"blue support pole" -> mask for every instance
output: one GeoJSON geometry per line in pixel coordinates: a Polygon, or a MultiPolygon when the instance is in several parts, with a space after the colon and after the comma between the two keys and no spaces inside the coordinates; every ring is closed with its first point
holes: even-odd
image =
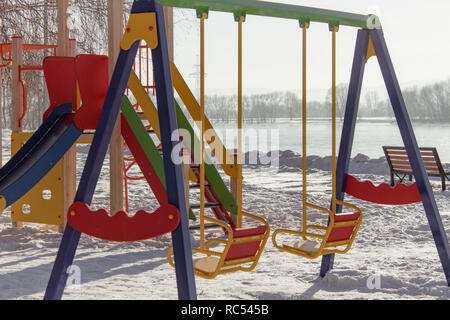
{"type": "MultiPolygon", "coordinates": [[[[344,201],[346,177],[348,171],[352,148],[359,104],[366,60],[369,40],[369,34],[367,30],[359,30],[357,36],[350,82],[346,106],[343,126],[339,151],[336,168],[336,196],[338,200],[344,201]]],[[[322,257],[320,276],[324,277],[328,271],[333,268],[335,254],[329,254],[322,257]]],[[[336,209],[340,212],[340,206],[336,209]]]]}
{"type": "Polygon", "coordinates": [[[157,17],[157,25],[159,37],[159,47],[152,51],[152,59],[154,67],[154,74],[155,80],[162,148],[164,151],[164,163],[168,202],[178,208],[181,216],[179,227],[172,234],[173,248],[179,300],[190,300],[197,299],[190,238],[188,215],[185,199],[184,183],[181,165],[173,162],[171,158],[172,151],[179,142],[179,138],[172,142],[172,133],[178,131],[174,101],[174,97],[167,43],[163,7],[153,0],[150,0],[157,17]]]}
{"type": "Polygon", "coordinates": [[[440,259],[448,285],[450,286],[450,250],[448,241],[430,183],[424,165],[407,110],[387,47],[382,29],[369,31],[379,63],[393,109],[414,175],[433,237],[440,259]]]}

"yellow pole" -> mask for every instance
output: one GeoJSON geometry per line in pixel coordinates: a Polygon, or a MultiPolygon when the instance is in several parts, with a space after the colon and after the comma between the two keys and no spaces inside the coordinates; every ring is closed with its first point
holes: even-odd
{"type": "Polygon", "coordinates": [[[242,155],[243,151],[242,139],[243,117],[243,81],[242,77],[243,65],[243,59],[242,55],[243,47],[243,39],[242,32],[243,22],[245,22],[245,16],[240,16],[238,22],[238,174],[237,185],[238,193],[237,191],[238,200],[237,198],[238,212],[238,223],[237,227],[240,228],[242,227],[242,206],[243,202],[242,195],[243,174],[242,167],[243,159],[242,155]]]}
{"type": "Polygon", "coordinates": [[[307,151],[307,28],[309,27],[309,23],[305,23],[302,27],[303,36],[302,39],[302,186],[302,204],[303,219],[302,221],[303,225],[302,232],[306,231],[307,225],[307,162],[307,157],[306,159],[307,151]]]}
{"type": "Polygon", "coordinates": [[[332,211],[334,215],[336,212],[336,34],[338,30],[338,26],[334,26],[332,33],[332,211]]]}
{"type": "Polygon", "coordinates": [[[200,19],[200,96],[201,118],[201,127],[200,160],[200,249],[204,251],[205,234],[204,218],[205,204],[205,174],[204,151],[205,121],[205,20],[207,17],[207,13],[203,13],[200,19]]]}

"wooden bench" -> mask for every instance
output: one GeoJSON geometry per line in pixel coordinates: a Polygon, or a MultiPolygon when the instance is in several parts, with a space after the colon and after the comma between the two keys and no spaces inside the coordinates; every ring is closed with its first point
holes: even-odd
{"type": "MultiPolygon", "coordinates": [[[[395,186],[395,176],[399,178],[401,184],[407,175],[412,182],[413,172],[406,151],[404,147],[382,146],[383,150],[390,168],[391,186],[395,186]]],[[[450,172],[445,172],[436,149],[437,148],[425,147],[423,148],[419,148],[427,175],[433,177],[441,177],[442,185],[442,190],[446,190],[446,179],[450,180],[449,176],[450,172]]]]}

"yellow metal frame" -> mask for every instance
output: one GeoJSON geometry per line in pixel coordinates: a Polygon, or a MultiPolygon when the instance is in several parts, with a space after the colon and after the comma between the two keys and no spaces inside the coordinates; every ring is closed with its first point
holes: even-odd
{"type": "MultiPolygon", "coordinates": [[[[63,159],[61,159],[33,188],[11,206],[11,219],[13,223],[20,222],[26,222],[60,226],[64,226],[64,190],[63,159]],[[47,190],[51,192],[50,199],[44,199],[43,192],[47,190]],[[24,210],[25,205],[30,207],[30,212],[26,213],[24,210]]],[[[25,142],[35,133],[31,132],[25,132],[23,133],[12,133],[11,138],[11,154],[12,156],[20,150],[25,142]]]]}
{"type": "MultiPolygon", "coordinates": [[[[200,21],[200,113],[201,117],[200,132],[200,179],[199,184],[200,182],[200,250],[204,250],[205,242],[205,222],[206,218],[204,213],[205,209],[205,154],[204,156],[205,149],[204,145],[205,131],[205,21],[208,17],[207,13],[203,11],[200,21]]],[[[229,230],[230,228],[226,229],[229,230]]]]}
{"type": "MultiPolygon", "coordinates": [[[[203,248],[193,248],[191,252],[203,254],[205,258],[214,256],[219,259],[213,272],[206,272],[194,266],[194,271],[196,276],[206,279],[213,279],[219,275],[237,271],[249,272],[255,269],[270,234],[270,228],[267,222],[262,218],[242,211],[242,216],[264,224],[266,228],[266,232],[262,235],[244,237],[236,239],[233,238],[233,230],[227,223],[210,217],[204,217],[205,222],[214,223],[226,230],[228,236],[227,240],[215,238],[208,241],[203,248]],[[260,246],[256,255],[251,257],[225,261],[227,255],[231,245],[235,244],[252,242],[261,240],[260,246]],[[222,252],[212,250],[211,246],[216,243],[223,244],[225,246],[222,252]],[[250,263],[250,265],[245,266],[250,263]]],[[[175,267],[172,257],[173,247],[171,247],[167,254],[168,261],[171,266],[175,267]]]]}
{"type": "MultiPolygon", "coordinates": [[[[238,110],[237,114],[238,118],[238,140],[237,165],[238,169],[237,188],[237,199],[238,213],[243,213],[242,212],[243,204],[242,190],[243,185],[243,172],[242,168],[243,162],[243,143],[242,139],[243,121],[243,55],[243,24],[245,21],[245,16],[234,17],[238,23],[238,96],[238,110]]],[[[242,215],[238,214],[237,221],[237,225],[239,228],[242,227],[242,215]]]]}
{"type": "Polygon", "coordinates": [[[146,41],[148,47],[152,50],[158,48],[158,37],[156,17],[156,12],[149,12],[147,13],[135,13],[130,15],[128,22],[121,44],[121,49],[125,50],[129,50],[133,43],[139,40],[143,40],[146,41]]]}
{"type": "MultiPolygon", "coordinates": [[[[171,71],[174,89],[175,89],[194,120],[197,125],[201,121],[200,106],[175,64],[171,61],[171,71]]],[[[214,152],[216,158],[218,158],[220,164],[223,169],[225,174],[236,179],[238,177],[237,168],[234,164],[234,157],[229,153],[207,117],[205,117],[205,127],[207,131],[211,132],[214,137],[214,140],[207,141],[213,150],[214,151],[216,150],[220,152],[214,152]]]]}
{"type": "Polygon", "coordinates": [[[272,241],[275,247],[280,250],[310,259],[314,259],[322,255],[337,253],[345,253],[349,251],[354,241],[362,221],[363,213],[357,206],[337,200],[336,191],[336,34],[339,30],[339,26],[331,26],[332,38],[332,191],[331,210],[307,202],[307,129],[307,39],[307,29],[310,27],[308,22],[301,23],[302,33],[302,108],[302,179],[303,186],[302,199],[302,230],[298,231],[286,229],[280,229],[275,231],[272,236],[272,241]],[[309,241],[313,244],[319,244],[309,239],[312,238],[321,240],[320,246],[316,249],[306,251],[291,245],[285,244],[282,245],[277,242],[277,234],[288,234],[298,236],[306,243],[309,241]],[[346,226],[355,226],[351,236],[348,240],[341,241],[328,242],[328,238],[334,228],[346,226]],[[335,218],[338,205],[347,207],[359,212],[359,218],[353,221],[339,222],[335,222],[335,218]],[[308,209],[312,209],[327,213],[328,217],[328,226],[309,224],[307,215],[308,209]],[[322,234],[309,232],[311,229],[322,232],[322,234]],[[337,248],[346,246],[342,249],[337,248]]]}

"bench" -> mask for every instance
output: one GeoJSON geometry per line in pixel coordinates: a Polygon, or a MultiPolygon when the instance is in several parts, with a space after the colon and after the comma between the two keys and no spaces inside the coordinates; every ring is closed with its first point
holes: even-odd
{"type": "MultiPolygon", "coordinates": [[[[398,177],[401,184],[407,175],[410,181],[412,181],[413,174],[407,153],[404,147],[382,146],[383,150],[390,169],[391,182],[391,186],[395,186],[395,177],[398,177]]],[[[442,190],[446,190],[446,179],[450,180],[449,176],[450,172],[445,172],[436,149],[431,147],[422,147],[424,148],[419,148],[427,175],[433,177],[440,177],[442,182],[442,190]]]]}

